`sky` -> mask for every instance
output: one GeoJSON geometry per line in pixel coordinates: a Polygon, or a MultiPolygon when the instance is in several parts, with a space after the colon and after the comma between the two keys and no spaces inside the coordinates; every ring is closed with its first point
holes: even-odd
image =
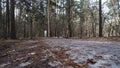
{"type": "MultiPolygon", "coordinates": [[[[105,13],[109,12],[109,8],[105,5],[101,5],[103,6],[103,9],[102,9],[104,12],[105,13]]],[[[102,2],[102,4],[106,2],[108,0],[101,0],[102,2]]],[[[97,0],[89,0],[92,2],[99,1],[97,0]]],[[[81,0],[77,0],[75,1],[79,1],[81,0]]]]}
{"type": "MultiPolygon", "coordinates": [[[[108,1],[106,0],[101,0],[103,4],[105,1],[108,1]]],[[[95,1],[97,0],[90,0],[94,2],[95,1]]],[[[77,0],[75,1],[79,1],[81,0],[77,0]]]]}

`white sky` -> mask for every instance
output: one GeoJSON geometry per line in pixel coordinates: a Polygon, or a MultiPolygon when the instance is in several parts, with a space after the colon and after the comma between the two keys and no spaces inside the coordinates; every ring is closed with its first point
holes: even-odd
{"type": "MultiPolygon", "coordinates": [[[[102,0],[102,4],[103,3],[108,0],[102,0]]],[[[91,0],[92,2],[97,1],[99,0],[91,0]]],[[[77,0],[75,1],[79,1],[81,0],[77,0]]]]}
{"type": "MultiPolygon", "coordinates": [[[[109,8],[105,5],[103,5],[103,9],[104,13],[107,13],[109,10],[109,8]]],[[[102,2],[102,4],[106,2],[108,0],[101,0],[102,2]]],[[[92,2],[98,1],[100,0],[89,0],[92,2]]],[[[75,1],[79,1],[81,0],[77,0],[75,1]]]]}

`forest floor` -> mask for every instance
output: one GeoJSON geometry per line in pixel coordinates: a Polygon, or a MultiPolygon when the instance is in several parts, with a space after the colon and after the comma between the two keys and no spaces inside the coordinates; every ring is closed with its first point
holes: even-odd
{"type": "Polygon", "coordinates": [[[31,40],[9,40],[1,41],[0,44],[0,68],[120,68],[120,45],[119,38],[112,37],[110,38],[100,38],[82,39],[73,39],[55,38],[42,38],[31,40]]]}

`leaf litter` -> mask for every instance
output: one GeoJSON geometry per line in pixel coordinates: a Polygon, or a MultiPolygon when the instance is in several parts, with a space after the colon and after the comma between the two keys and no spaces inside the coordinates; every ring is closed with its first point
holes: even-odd
{"type": "MultiPolygon", "coordinates": [[[[1,64],[0,62],[0,67],[3,68],[15,68],[13,67],[20,68],[102,68],[120,68],[120,52],[119,54],[120,48],[120,43],[118,42],[105,42],[87,41],[82,41],[78,39],[77,40],[73,39],[64,39],[44,38],[39,38],[41,39],[31,40],[18,41],[14,43],[12,41],[12,45],[8,45],[10,46],[10,49],[6,51],[2,50],[4,51],[2,53],[6,54],[5,57],[0,58],[1,64]],[[3,61],[5,62],[2,62],[3,61]]],[[[9,43],[7,42],[3,42],[5,43],[0,43],[1,45],[9,43]]]]}

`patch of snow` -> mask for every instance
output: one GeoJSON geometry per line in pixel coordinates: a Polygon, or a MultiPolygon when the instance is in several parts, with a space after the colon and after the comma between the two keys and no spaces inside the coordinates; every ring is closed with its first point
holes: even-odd
{"type": "Polygon", "coordinates": [[[34,52],[30,52],[32,53],[28,53],[28,55],[35,55],[37,53],[34,52]]]}
{"type": "Polygon", "coordinates": [[[107,42],[91,41],[83,41],[71,39],[61,39],[57,38],[59,39],[46,39],[46,43],[50,45],[50,46],[54,48],[54,47],[58,46],[70,49],[71,50],[66,51],[65,53],[69,55],[69,59],[70,58],[76,63],[83,63],[88,59],[94,59],[98,62],[92,65],[93,64],[89,64],[90,67],[88,68],[102,68],[100,67],[105,68],[120,68],[120,42],[107,42]],[[99,55],[103,58],[96,58],[94,57],[98,55],[99,57],[99,55]]]}
{"type": "Polygon", "coordinates": [[[22,63],[18,66],[23,67],[27,66],[33,63],[31,62],[24,62],[26,63],[22,63]]]}
{"type": "Polygon", "coordinates": [[[102,60],[98,60],[97,63],[93,64],[89,64],[89,68],[119,68],[116,64],[111,61],[102,60]]]}
{"type": "Polygon", "coordinates": [[[3,68],[8,65],[12,63],[8,62],[6,63],[2,64],[1,63],[0,68],[3,68]]]}
{"type": "Polygon", "coordinates": [[[112,55],[103,55],[103,58],[109,60],[114,56],[112,55]]]}
{"type": "Polygon", "coordinates": [[[47,64],[53,67],[55,67],[59,65],[61,65],[63,64],[59,61],[52,61],[54,62],[50,62],[47,64]]]}
{"type": "Polygon", "coordinates": [[[31,46],[29,47],[30,49],[38,47],[38,45],[33,45],[35,46],[31,46]]]}

